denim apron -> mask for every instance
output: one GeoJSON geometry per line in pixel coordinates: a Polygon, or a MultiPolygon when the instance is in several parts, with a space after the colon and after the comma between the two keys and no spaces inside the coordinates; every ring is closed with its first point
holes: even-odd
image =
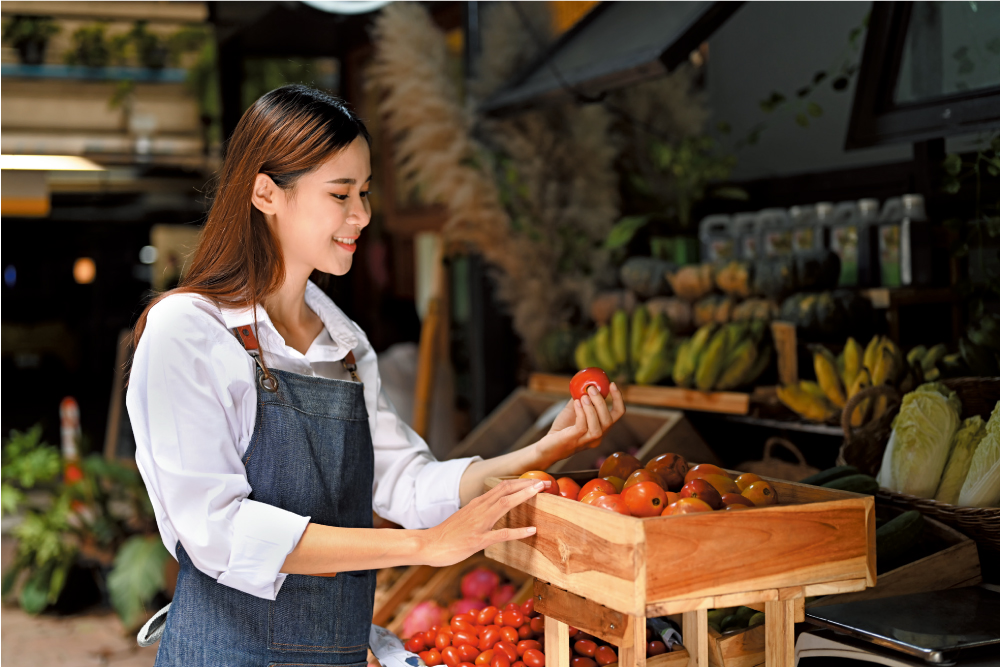
{"type": "MultiPolygon", "coordinates": [[[[156,659],[156,667],[266,667],[286,665],[366,665],[375,587],[375,571],[340,572],[334,576],[287,575],[274,601],[263,599],[221,584],[195,567],[179,542],[176,549],[180,570],[175,594],[168,612],[156,659]]],[[[362,383],[301,375],[279,370],[265,370],[246,338],[241,342],[258,362],[256,424],[243,460],[252,492],[248,498],[309,517],[311,522],[330,526],[372,528],[373,449],[362,383]]],[[[352,354],[343,364],[355,379],[352,354]]]]}

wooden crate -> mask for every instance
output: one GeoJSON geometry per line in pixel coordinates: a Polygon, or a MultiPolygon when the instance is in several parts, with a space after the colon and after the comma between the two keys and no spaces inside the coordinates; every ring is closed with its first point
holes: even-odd
{"type": "Polygon", "coordinates": [[[720,633],[709,627],[708,632],[708,664],[712,667],[756,667],[765,663],[765,645],[766,633],[765,624],[759,624],[753,627],[739,631],[720,633]]]}
{"type": "MultiPolygon", "coordinates": [[[[749,414],[750,394],[737,392],[705,392],[677,387],[634,385],[622,386],[624,401],[630,404],[686,410],[691,410],[729,414],[749,414]]],[[[529,388],[536,391],[565,396],[569,395],[569,376],[535,373],[529,377],[529,388]]]]}
{"type": "Polygon", "coordinates": [[[408,567],[401,577],[394,582],[384,593],[376,590],[375,604],[374,606],[372,624],[381,626],[385,626],[393,617],[400,606],[409,601],[415,590],[426,584],[438,569],[430,566],[415,565],[408,567]]]}
{"type": "Polygon", "coordinates": [[[477,455],[487,459],[528,445],[540,438],[548,431],[549,424],[540,425],[536,422],[549,408],[565,402],[566,396],[520,388],[513,392],[462,441],[449,453],[448,458],[453,459],[477,455]]]}
{"type": "Polygon", "coordinates": [[[384,627],[397,635],[401,632],[405,618],[416,605],[426,600],[435,600],[445,608],[453,601],[461,598],[460,586],[462,576],[476,567],[483,566],[490,568],[512,583],[518,589],[513,601],[524,602],[532,593],[532,579],[525,573],[505,564],[496,562],[479,553],[461,562],[444,568],[432,568],[433,572],[423,585],[415,589],[409,599],[398,606],[388,623],[384,627]]]}
{"type": "MultiPolygon", "coordinates": [[[[618,514],[545,493],[511,510],[496,527],[537,526],[537,534],[528,539],[494,545],[485,550],[488,557],[536,576],[536,609],[553,620],[553,632],[546,631],[547,667],[567,667],[569,650],[559,648],[563,625],[570,624],[618,646],[621,667],[645,666],[644,646],[646,617],[683,613],[684,639],[692,664],[708,665],[707,609],[764,602],[768,620],[765,641],[769,665],[793,665],[794,621],[804,618],[804,597],[861,590],[876,584],[874,497],[771,479],[782,505],[739,512],[716,512],[641,519],[618,514]]],[[[490,488],[501,481],[492,477],[487,483],[490,488]]],[[[595,472],[581,474],[580,479],[593,478],[595,472]]]]}

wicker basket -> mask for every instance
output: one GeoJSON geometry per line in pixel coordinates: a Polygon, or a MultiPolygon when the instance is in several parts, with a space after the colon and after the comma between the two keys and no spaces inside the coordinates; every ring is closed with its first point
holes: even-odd
{"type": "MultiPolygon", "coordinates": [[[[878,497],[900,507],[917,510],[964,532],[977,542],[1000,552],[1000,508],[979,508],[958,506],[880,488],[878,497]]],[[[878,472],[891,431],[891,423],[899,408],[898,393],[893,390],[887,391],[882,387],[873,387],[858,393],[845,407],[844,414],[848,415],[861,399],[881,395],[896,396],[897,400],[876,424],[869,424],[854,430],[845,419],[842,423],[846,437],[837,460],[838,465],[852,464],[862,472],[873,476],[878,472]]],[[[945,380],[943,384],[957,393],[963,405],[962,419],[977,415],[988,419],[1000,398],[1000,377],[984,378],[960,378],[945,380]]]]}

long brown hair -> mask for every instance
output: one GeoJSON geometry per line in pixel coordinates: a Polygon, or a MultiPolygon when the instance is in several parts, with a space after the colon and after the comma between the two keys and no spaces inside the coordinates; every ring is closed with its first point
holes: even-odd
{"type": "Polygon", "coordinates": [[[178,293],[197,293],[225,306],[254,308],[277,290],[284,281],[285,273],[280,246],[261,212],[250,203],[253,186],[257,173],[266,173],[282,190],[292,188],[298,178],[321,164],[348,146],[360,135],[370,144],[371,138],[363,122],[338,98],[303,85],[287,85],[271,91],[260,97],[242,116],[227,144],[224,160],[217,181],[213,202],[189,268],[176,288],[156,296],[141,313],[133,330],[133,351],[138,346],[151,308],[168,295],[178,293]]]}

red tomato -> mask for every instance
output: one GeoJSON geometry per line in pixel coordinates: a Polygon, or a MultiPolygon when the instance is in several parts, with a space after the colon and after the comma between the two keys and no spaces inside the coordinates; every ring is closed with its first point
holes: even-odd
{"type": "Polygon", "coordinates": [[[594,657],[598,665],[604,666],[613,663],[618,662],[618,657],[614,649],[609,646],[601,646],[596,649],[594,657]]]}
{"type": "Polygon", "coordinates": [[[479,611],[477,620],[479,625],[490,625],[494,620],[499,610],[494,606],[489,606],[479,611]]]}
{"type": "Polygon", "coordinates": [[[458,649],[452,646],[449,646],[440,651],[443,662],[449,667],[457,667],[458,664],[462,662],[461,654],[459,653],[458,649]]]}
{"type": "Polygon", "coordinates": [[[517,630],[519,639],[528,639],[532,638],[535,634],[530,625],[529,622],[527,622],[523,625],[517,630]]]}
{"type": "Polygon", "coordinates": [[[513,611],[521,611],[521,605],[513,602],[509,602],[502,610],[506,612],[513,611]]]}
{"type": "Polygon", "coordinates": [[[435,646],[438,650],[443,652],[444,648],[451,647],[452,634],[439,633],[435,640],[435,646]]]}
{"type": "Polygon", "coordinates": [[[471,644],[455,644],[464,662],[472,662],[481,654],[476,646],[471,644]]]}
{"type": "Polygon", "coordinates": [[[656,640],[647,642],[647,657],[659,655],[667,652],[664,642],[656,640]]]}
{"type": "Polygon", "coordinates": [[[454,615],[451,620],[449,626],[453,629],[457,629],[456,625],[464,622],[466,623],[470,623],[474,622],[467,613],[463,613],[454,615]]]}
{"type": "Polygon", "coordinates": [[[534,649],[527,649],[522,657],[522,660],[527,667],[545,667],[545,655],[540,650],[534,649]]]}
{"type": "Polygon", "coordinates": [[[516,644],[520,639],[517,629],[509,626],[506,626],[500,629],[502,641],[505,641],[516,644]]]}
{"type": "Polygon", "coordinates": [[[697,478],[686,483],[679,493],[681,498],[691,497],[699,499],[707,503],[713,510],[722,508],[723,506],[719,492],[707,481],[703,479],[697,478]]]}
{"type": "Polygon", "coordinates": [[[654,482],[648,481],[635,484],[624,491],[622,498],[633,516],[642,517],[651,517],[661,515],[666,506],[666,495],[663,489],[654,482]]]}
{"type": "Polygon", "coordinates": [[[429,630],[419,634],[423,636],[425,644],[430,648],[435,646],[435,642],[437,634],[437,631],[433,630],[429,630]]]}
{"type": "Polygon", "coordinates": [[[516,662],[519,656],[516,645],[512,643],[504,641],[496,643],[495,649],[497,652],[501,652],[512,662],[516,662]]]}
{"type": "Polygon", "coordinates": [[[628,506],[622,497],[617,494],[610,494],[597,499],[592,505],[628,516],[632,516],[628,506]]]}
{"type": "Polygon", "coordinates": [[[502,611],[498,611],[494,619],[493,623],[501,627],[505,625],[503,621],[503,616],[502,611]]]}
{"type": "Polygon", "coordinates": [[[531,617],[535,615],[534,607],[535,603],[535,598],[531,597],[521,605],[521,610],[522,614],[526,617],[531,617]]]}
{"type": "Polygon", "coordinates": [[[575,656],[571,658],[570,663],[571,667],[597,667],[597,663],[592,659],[588,657],[575,656]]]}
{"type": "Polygon", "coordinates": [[[64,482],[67,484],[73,484],[82,480],[84,476],[80,467],[75,463],[69,463],[64,471],[64,482]]]}
{"type": "Polygon", "coordinates": [[[417,633],[419,634],[411,638],[404,643],[404,648],[408,651],[415,653],[419,653],[427,650],[427,647],[422,638],[422,633],[417,633]]]}
{"type": "Polygon", "coordinates": [[[455,632],[462,631],[474,634],[479,634],[476,630],[476,623],[467,619],[463,614],[462,617],[456,616],[452,621],[451,626],[455,632]]]}
{"type": "Polygon", "coordinates": [[[646,641],[648,642],[653,640],[655,636],[653,632],[650,628],[646,627],[646,641]]]}
{"type": "Polygon", "coordinates": [[[422,652],[418,654],[428,667],[435,667],[443,662],[441,653],[435,648],[422,652]]]}
{"type": "Polygon", "coordinates": [[[597,648],[596,642],[586,639],[579,639],[573,645],[573,650],[579,655],[587,657],[593,657],[597,648]]]}
{"type": "Polygon", "coordinates": [[[568,636],[571,638],[575,637],[576,635],[580,633],[580,632],[577,628],[570,626],[568,628],[568,636]]]}
{"type": "Polygon", "coordinates": [[[527,640],[523,640],[516,645],[518,657],[522,656],[529,649],[533,649],[543,651],[543,648],[540,642],[528,639],[527,640]]]}
{"type": "Polygon", "coordinates": [[[526,667],[525,663],[524,662],[520,660],[514,663],[513,663],[511,667],[526,667]]]}
{"type": "Polygon", "coordinates": [[[503,616],[504,618],[504,625],[517,629],[524,625],[525,621],[525,617],[519,610],[515,609],[515,610],[504,612],[503,616]]]}
{"type": "Polygon", "coordinates": [[[596,387],[603,397],[606,399],[610,392],[610,381],[604,370],[596,367],[590,367],[582,370],[575,374],[570,381],[570,393],[574,399],[580,399],[587,391],[587,387],[592,385],[596,387]]]}
{"type": "Polygon", "coordinates": [[[579,493],[579,499],[582,499],[593,490],[598,489],[610,494],[617,493],[617,491],[612,483],[600,478],[599,478],[588,481],[584,484],[579,493]]]}
{"type": "Polygon", "coordinates": [[[484,651],[493,648],[496,643],[501,639],[500,631],[488,628],[486,628],[480,633],[479,650],[484,651]]]}
{"type": "Polygon", "coordinates": [[[470,662],[463,662],[459,663],[458,667],[475,667],[474,663],[470,662]]]}
{"type": "Polygon", "coordinates": [[[491,661],[495,654],[495,651],[491,649],[483,652],[478,655],[475,659],[475,665],[489,665],[491,661]]]}
{"type": "Polygon", "coordinates": [[[549,493],[555,495],[560,495],[559,487],[554,477],[543,471],[533,470],[535,471],[528,471],[520,476],[521,479],[536,479],[549,482],[549,485],[541,492],[549,493]]]}
{"type": "Polygon", "coordinates": [[[510,667],[511,663],[507,656],[501,653],[496,653],[490,662],[490,667],[510,667]]]}
{"type": "Polygon", "coordinates": [[[543,633],[545,628],[544,617],[539,617],[531,618],[530,625],[531,630],[537,634],[543,633]]]}
{"type": "Polygon", "coordinates": [[[560,496],[572,500],[579,500],[580,485],[573,480],[567,477],[561,477],[556,480],[560,496]]]}
{"type": "Polygon", "coordinates": [[[599,498],[609,494],[609,492],[602,489],[594,489],[588,493],[579,497],[579,502],[586,504],[593,505],[599,498]]]}
{"type": "Polygon", "coordinates": [[[465,631],[455,631],[452,641],[453,645],[458,646],[463,644],[467,644],[473,646],[478,646],[479,641],[474,633],[465,631]]]}

